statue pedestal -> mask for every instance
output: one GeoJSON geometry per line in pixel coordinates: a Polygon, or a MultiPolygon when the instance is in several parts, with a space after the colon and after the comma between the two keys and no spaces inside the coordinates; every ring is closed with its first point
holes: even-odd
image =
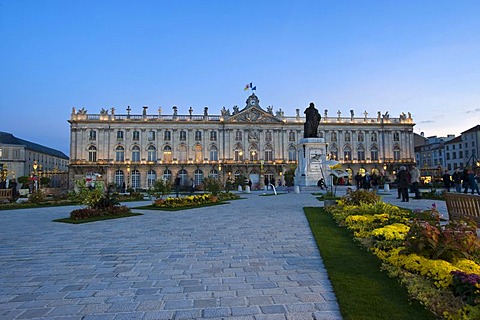
{"type": "Polygon", "coordinates": [[[295,179],[294,184],[297,186],[317,186],[318,181],[322,178],[326,180],[326,176],[324,175],[326,156],[326,144],[323,138],[304,138],[299,141],[297,148],[298,156],[298,166],[295,172],[295,179]]]}

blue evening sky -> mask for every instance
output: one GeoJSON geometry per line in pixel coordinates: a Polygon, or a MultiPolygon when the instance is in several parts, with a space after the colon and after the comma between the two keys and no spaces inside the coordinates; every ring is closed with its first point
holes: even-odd
{"type": "Polygon", "coordinates": [[[271,106],[293,116],[297,107],[303,111],[312,100],[322,115],[325,108],[334,116],[339,109],[345,117],[352,108],[358,117],[366,111],[373,117],[379,111],[396,117],[402,112],[411,112],[415,122],[415,132],[441,136],[459,133],[480,123],[480,1],[305,1],[238,1],[222,0],[172,1],[0,0],[0,130],[69,153],[69,118],[72,107],[87,109],[89,113],[98,113],[103,108],[115,107],[122,115],[129,104],[135,114],[140,114],[144,105],[149,106],[148,114],[155,114],[161,105],[164,114],[172,114],[172,105],[177,105],[180,114],[187,114],[191,105],[197,115],[208,105],[210,114],[219,114],[222,107],[244,106],[248,93],[243,90],[246,83],[254,82],[262,107],[271,106]]]}

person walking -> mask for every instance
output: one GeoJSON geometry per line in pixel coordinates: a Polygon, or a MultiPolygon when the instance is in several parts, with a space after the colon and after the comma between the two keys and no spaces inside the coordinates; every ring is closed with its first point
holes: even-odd
{"type": "Polygon", "coordinates": [[[410,175],[405,166],[401,166],[399,170],[398,176],[399,178],[399,188],[401,192],[402,199],[401,202],[409,202],[409,196],[408,189],[410,182],[410,175]]]}
{"type": "Polygon", "coordinates": [[[469,169],[465,168],[462,173],[462,186],[464,189],[463,193],[465,194],[468,193],[468,189],[470,185],[469,183],[468,174],[469,176],[468,170],[469,169]]]}
{"type": "Polygon", "coordinates": [[[179,197],[180,185],[181,180],[178,174],[177,175],[174,181],[174,188],[177,199],[179,197]]]}
{"type": "Polygon", "coordinates": [[[379,178],[374,172],[371,177],[371,184],[373,192],[376,193],[378,192],[379,184],[379,178]]]}
{"type": "Polygon", "coordinates": [[[371,178],[368,172],[366,172],[362,180],[362,185],[363,189],[368,190],[371,188],[371,178]]]}
{"type": "Polygon", "coordinates": [[[445,172],[442,177],[444,188],[448,191],[446,192],[450,192],[451,182],[451,177],[447,170],[445,170],[445,172]]]}
{"type": "Polygon", "coordinates": [[[191,178],[190,181],[189,185],[190,191],[190,195],[192,195],[194,193],[195,189],[195,183],[193,178],[191,178]]]}
{"type": "Polygon", "coordinates": [[[475,191],[480,195],[479,187],[474,173],[472,169],[468,170],[468,179],[469,185],[471,189],[471,194],[473,195],[475,191]]]}
{"type": "Polygon", "coordinates": [[[357,174],[355,176],[356,188],[357,190],[361,188],[362,186],[362,176],[359,171],[358,173],[357,171],[357,174]]]}
{"type": "Polygon", "coordinates": [[[421,195],[419,190],[420,176],[420,170],[414,165],[412,165],[410,172],[410,177],[411,181],[410,181],[412,185],[413,191],[415,194],[414,200],[415,199],[421,199],[421,195]]]}
{"type": "Polygon", "coordinates": [[[454,186],[455,190],[457,193],[461,193],[462,181],[462,175],[459,168],[456,168],[453,174],[452,175],[452,179],[454,186]]]}

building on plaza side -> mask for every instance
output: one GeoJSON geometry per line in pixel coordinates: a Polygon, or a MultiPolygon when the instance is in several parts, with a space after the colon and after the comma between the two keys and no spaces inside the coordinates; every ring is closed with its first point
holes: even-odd
{"type": "MultiPolygon", "coordinates": [[[[253,189],[263,187],[264,183],[285,184],[285,172],[295,168],[298,156],[297,144],[302,137],[305,119],[298,108],[295,116],[285,116],[281,109],[274,112],[273,107],[262,108],[256,95],[251,93],[242,109],[234,105],[232,112],[224,107],[218,115],[210,115],[206,106],[201,114],[194,114],[191,107],[186,114],[180,115],[175,105],[171,114],[165,115],[160,107],[155,114],[148,114],[148,107],[144,107],[141,114],[132,114],[129,106],[124,114],[117,114],[115,109],[102,109],[99,114],[88,113],[86,109],[77,110],[73,107],[70,119],[70,158],[69,177],[72,182],[90,173],[100,173],[106,181],[136,189],[147,189],[157,178],[172,179],[178,175],[184,185],[193,177],[197,185],[207,176],[218,178],[223,182],[241,176],[251,180],[253,189]]],[[[358,172],[376,171],[381,174],[392,174],[400,166],[414,163],[414,149],[413,118],[402,113],[398,118],[389,117],[388,112],[370,117],[366,112],[356,117],[352,109],[348,117],[342,117],[340,111],[331,116],[325,109],[318,130],[318,136],[326,140],[328,157],[340,161],[351,177],[358,172]]]]}

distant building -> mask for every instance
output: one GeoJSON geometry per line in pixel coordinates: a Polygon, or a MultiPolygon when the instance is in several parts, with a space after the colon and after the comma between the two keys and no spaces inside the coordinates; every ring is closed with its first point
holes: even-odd
{"type": "Polygon", "coordinates": [[[423,177],[427,177],[427,182],[433,179],[438,179],[441,177],[446,166],[445,148],[444,145],[449,141],[453,140],[455,135],[449,135],[446,137],[442,137],[432,136],[427,138],[424,145],[419,145],[415,147],[416,160],[418,168],[419,168],[423,177]]]}
{"type": "Polygon", "coordinates": [[[463,157],[465,166],[478,167],[480,166],[479,160],[480,152],[480,125],[476,125],[476,126],[469,129],[461,133],[462,140],[463,144],[463,157]]]}
{"type": "MultiPolygon", "coordinates": [[[[192,177],[197,185],[201,184],[203,177],[214,177],[223,181],[243,177],[251,180],[254,188],[261,188],[265,182],[285,183],[285,173],[296,167],[299,152],[303,152],[297,145],[303,136],[304,124],[303,110],[297,109],[295,115],[286,117],[281,109],[274,112],[273,107],[262,108],[256,95],[251,93],[242,109],[234,105],[233,110],[223,108],[220,114],[210,115],[206,106],[201,114],[193,114],[193,108],[189,109],[188,114],[179,114],[175,105],[172,114],[163,114],[161,108],[154,114],[147,114],[148,107],[143,107],[143,113],[133,115],[129,106],[124,114],[117,114],[115,109],[102,109],[99,114],[88,114],[85,109],[77,110],[73,108],[69,121],[71,133],[70,148],[70,182],[81,178],[90,172],[101,173],[106,181],[138,189],[149,188],[158,178],[171,179],[178,174],[185,185],[192,177]]],[[[397,117],[391,117],[388,113],[371,116],[364,112],[355,117],[352,109],[348,115],[342,117],[340,110],[331,115],[325,109],[318,130],[318,137],[326,139],[328,156],[341,162],[349,174],[369,172],[391,173],[400,166],[414,163],[414,147],[413,120],[410,114],[401,114],[397,117]]]]}
{"type": "Polygon", "coordinates": [[[41,176],[50,176],[63,173],[68,172],[68,164],[69,158],[63,152],[28,141],[15,137],[13,134],[0,131],[0,167],[2,180],[17,178],[23,176],[30,176],[34,170],[34,166],[36,166],[37,174],[41,176]]]}

